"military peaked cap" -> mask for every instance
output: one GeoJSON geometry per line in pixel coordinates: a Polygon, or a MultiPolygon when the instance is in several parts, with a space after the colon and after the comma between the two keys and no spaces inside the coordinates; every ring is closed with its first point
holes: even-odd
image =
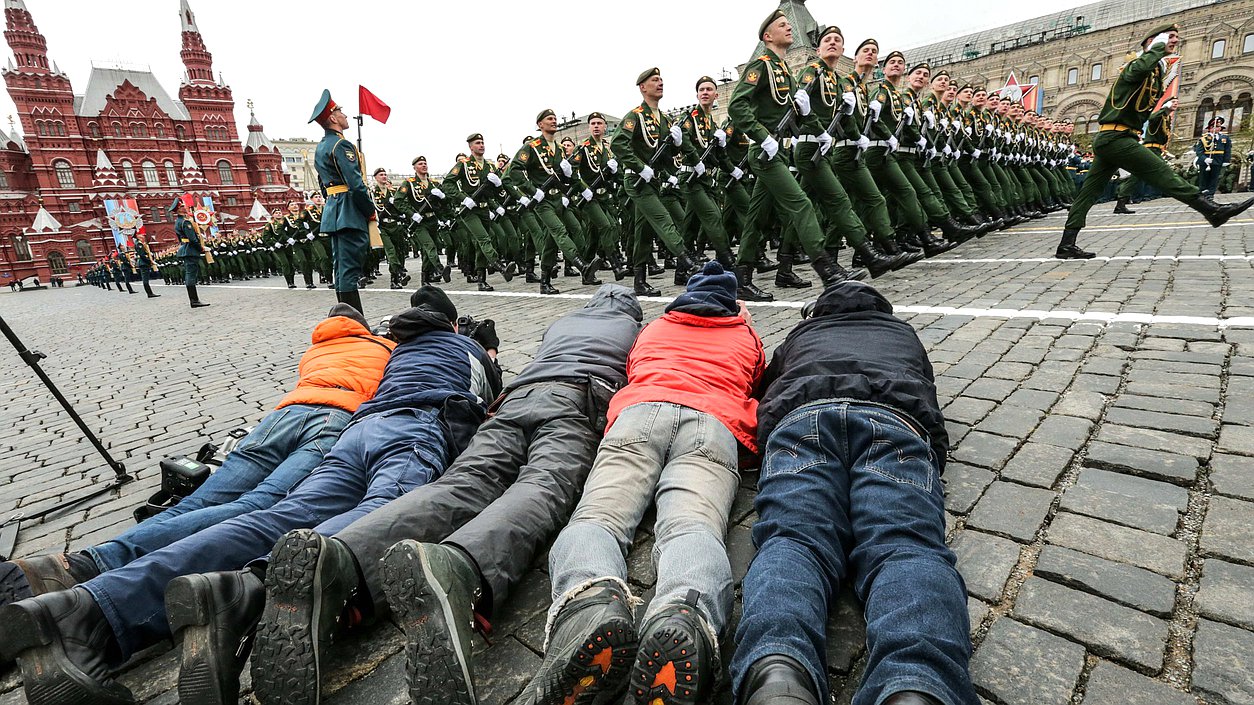
{"type": "Polygon", "coordinates": [[[332,111],[339,106],[332,100],[331,95],[328,89],[324,89],[318,101],[308,122],[311,123],[315,122],[324,123],[332,111]]]}

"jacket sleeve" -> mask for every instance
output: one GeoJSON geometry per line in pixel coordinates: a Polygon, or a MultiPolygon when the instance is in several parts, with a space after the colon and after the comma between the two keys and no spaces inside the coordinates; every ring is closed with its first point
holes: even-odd
{"type": "Polygon", "coordinates": [[[1152,46],[1137,58],[1125,66],[1119,77],[1120,82],[1132,84],[1138,83],[1143,80],[1166,55],[1167,48],[1165,43],[1159,43],[1152,46]]]}
{"type": "Polygon", "coordinates": [[[611,139],[611,148],[620,163],[625,167],[634,171],[638,172],[645,166],[637,157],[631,145],[635,130],[639,128],[640,117],[638,113],[630,112],[620,122],[611,139]]]}
{"type": "Polygon", "coordinates": [[[529,196],[535,193],[538,189],[528,176],[527,163],[530,158],[531,149],[530,144],[524,144],[518,151],[506,170],[506,176],[510,182],[522,192],[529,196]]]}
{"type": "Polygon", "coordinates": [[[762,77],[770,70],[761,59],[757,58],[747,64],[741,77],[734,89],[728,107],[728,114],[735,127],[752,138],[756,142],[760,143],[770,136],[769,130],[758,120],[756,108],[753,103],[753,94],[758,88],[762,77]]]}

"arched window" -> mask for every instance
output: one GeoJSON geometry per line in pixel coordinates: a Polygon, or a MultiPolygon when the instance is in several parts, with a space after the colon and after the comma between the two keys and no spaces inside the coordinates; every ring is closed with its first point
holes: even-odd
{"type": "Polygon", "coordinates": [[[121,165],[122,173],[124,181],[128,187],[134,188],[138,184],[135,171],[132,162],[128,160],[122,160],[121,165]]]}
{"type": "Polygon", "coordinates": [[[1102,76],[1102,72],[1103,68],[1101,63],[1097,63],[1092,65],[1091,70],[1091,80],[1095,81],[1100,80],[1102,76]]]}
{"type": "Polygon", "coordinates": [[[36,123],[36,128],[38,136],[47,136],[47,126],[45,121],[39,120],[36,123]]]}
{"type": "Polygon", "coordinates": [[[101,137],[101,133],[99,125],[95,122],[91,122],[88,126],[89,137],[97,139],[101,137]]]}
{"type": "Polygon", "coordinates": [[[174,164],[171,160],[166,160],[163,165],[165,171],[167,184],[171,186],[178,185],[179,182],[177,173],[174,164]]]}
{"type": "Polygon", "coordinates": [[[234,181],[232,169],[230,162],[226,160],[221,160],[217,163],[217,167],[220,183],[223,185],[230,185],[234,184],[234,181]]]}
{"type": "Polygon", "coordinates": [[[21,235],[12,235],[10,238],[13,249],[14,249],[15,257],[18,261],[31,261],[33,256],[28,243],[21,235]]]}
{"type": "Polygon", "coordinates": [[[133,137],[143,138],[148,136],[147,128],[144,123],[131,123],[131,133],[133,137]]]}
{"type": "Polygon", "coordinates": [[[1254,53],[1254,33],[1251,33],[1244,36],[1242,47],[1242,53],[1245,54],[1254,53]]]}
{"type": "Polygon", "coordinates": [[[1088,130],[1091,134],[1099,131],[1100,124],[1099,121],[1099,114],[1095,114],[1090,116],[1088,130]]]}
{"type": "Polygon", "coordinates": [[[59,251],[50,251],[47,255],[48,264],[52,274],[59,275],[68,274],[68,268],[65,256],[59,251]]]}
{"type": "Polygon", "coordinates": [[[181,140],[185,138],[185,128],[181,125],[176,125],[176,137],[181,140]]]}
{"type": "Polygon", "coordinates": [[[67,136],[64,123],[58,120],[55,124],[56,134],[59,136],[67,136]]]}
{"type": "Polygon", "coordinates": [[[78,257],[81,262],[89,262],[94,260],[94,254],[90,242],[84,239],[76,241],[76,248],[78,257]]]}
{"type": "Polygon", "coordinates": [[[1029,83],[1032,84],[1039,84],[1040,79],[1040,75],[1032,75],[1029,79],[1029,83]]]}
{"type": "Polygon", "coordinates": [[[165,135],[164,125],[158,122],[154,127],[155,136],[162,139],[165,135]]]}
{"type": "Polygon", "coordinates": [[[158,171],[154,162],[146,160],[142,164],[142,170],[145,186],[151,188],[156,188],[160,186],[160,180],[158,171]]]}
{"type": "Polygon", "coordinates": [[[9,184],[6,173],[0,169],[0,189],[9,189],[9,184]]]}
{"type": "Polygon", "coordinates": [[[1066,81],[1067,85],[1075,85],[1078,81],[1078,68],[1069,68],[1067,74],[1067,79],[1066,81]]]}
{"type": "Polygon", "coordinates": [[[113,135],[115,137],[123,137],[122,127],[121,123],[116,121],[111,124],[113,135]]]}
{"type": "Polygon", "coordinates": [[[1219,59],[1224,57],[1226,46],[1226,40],[1221,39],[1215,41],[1212,46],[1211,55],[1211,59],[1219,59]]]}
{"type": "Polygon", "coordinates": [[[61,160],[57,160],[53,162],[53,166],[59,186],[65,188],[71,188],[75,186],[74,176],[70,165],[67,161],[61,160]]]}
{"type": "Polygon", "coordinates": [[[1087,132],[1087,118],[1083,116],[1080,116],[1074,119],[1074,132],[1083,134],[1087,132]]]}

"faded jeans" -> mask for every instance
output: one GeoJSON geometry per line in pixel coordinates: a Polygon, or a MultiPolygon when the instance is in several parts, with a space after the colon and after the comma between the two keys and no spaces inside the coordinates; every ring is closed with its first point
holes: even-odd
{"type": "Polygon", "coordinates": [[[656,594],[643,618],[645,623],[662,608],[682,603],[689,590],[699,591],[698,609],[715,635],[726,626],[733,601],[733,580],[724,542],[729,512],[738,486],[738,444],[733,434],[714,416],[672,403],[649,402],[632,405],[623,410],[602,440],[581,499],[567,527],[560,534],[550,552],[550,570],[554,599],[550,612],[550,624],[565,602],[593,582],[607,578],[626,586],[627,570],[625,557],[645,512],[655,500],[657,505],[653,559],[657,575],[656,594]]]}

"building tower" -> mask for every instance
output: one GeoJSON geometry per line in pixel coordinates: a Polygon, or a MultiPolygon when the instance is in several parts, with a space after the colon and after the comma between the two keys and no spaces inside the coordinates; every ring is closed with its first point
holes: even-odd
{"type": "Polygon", "coordinates": [[[244,148],[243,158],[248,172],[248,181],[265,206],[269,208],[283,207],[289,191],[288,178],[282,168],[282,156],[273,142],[265,135],[263,125],[256,119],[252,101],[248,100],[247,104],[250,114],[247,139],[244,148]]]}
{"type": "MultiPolygon", "coordinates": [[[[206,171],[218,171],[224,162],[234,165],[239,158],[232,148],[239,140],[234,118],[234,104],[231,88],[213,75],[212,54],[207,50],[188,0],[180,0],[180,15],[182,46],[180,54],[186,70],[185,78],[179,89],[179,100],[187,109],[197,143],[194,156],[206,171]]],[[[245,173],[241,168],[232,177],[234,183],[244,183],[245,173]]]]}

